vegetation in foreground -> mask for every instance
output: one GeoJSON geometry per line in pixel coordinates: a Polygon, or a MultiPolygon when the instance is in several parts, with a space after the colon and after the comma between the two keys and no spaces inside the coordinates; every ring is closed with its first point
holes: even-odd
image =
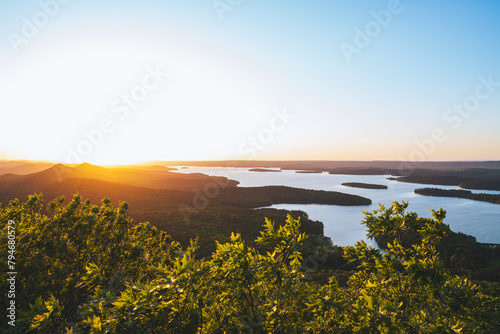
{"type": "MultiPolygon", "coordinates": [[[[279,227],[269,220],[265,221],[264,230],[255,242],[271,249],[268,253],[246,245],[239,234],[232,234],[229,243],[217,243],[216,250],[208,259],[196,259],[196,240],[185,251],[165,233],[146,223],[135,224],[127,213],[128,205],[123,202],[115,209],[109,199],[104,199],[101,206],[96,206],[76,195],[67,206],[62,197],[48,204],[44,214],[40,196],[34,195],[24,204],[16,200],[0,210],[2,254],[8,254],[8,221],[16,221],[16,299],[17,317],[15,327],[2,323],[3,328],[15,333],[37,332],[42,333],[68,332],[73,333],[394,333],[495,333],[500,325],[500,299],[497,286],[491,285],[476,285],[466,278],[450,275],[439,260],[437,248],[439,241],[449,233],[443,210],[433,211],[433,218],[420,218],[414,213],[406,211],[408,203],[397,203],[366,214],[365,224],[370,238],[383,234],[390,237],[385,254],[361,241],[343,250],[345,259],[354,268],[344,285],[339,285],[334,274],[324,285],[313,281],[298,247],[307,239],[306,233],[301,233],[299,220],[289,216],[285,224],[279,227]],[[410,231],[418,236],[418,242],[405,246],[401,239],[410,231]]],[[[1,261],[1,289],[7,292],[6,261],[1,261]]],[[[318,250],[314,260],[320,261],[322,251],[318,250]]],[[[7,309],[7,300],[3,298],[1,308],[7,309]]]]}
{"type": "Polygon", "coordinates": [[[220,206],[221,207],[208,207],[184,212],[177,210],[158,212],[134,213],[134,218],[138,221],[147,221],[160,230],[166,232],[183,247],[189,247],[191,239],[198,239],[196,252],[197,258],[209,258],[216,249],[216,241],[223,243],[230,241],[231,232],[241,235],[247,246],[256,247],[261,251],[265,250],[254,241],[259,236],[265,217],[277,222],[278,226],[284,224],[289,214],[296,218],[300,217],[300,232],[305,232],[308,236],[304,246],[304,252],[309,255],[306,251],[313,245],[332,245],[331,239],[324,236],[324,226],[322,222],[309,219],[307,213],[302,211],[295,211],[280,210],[272,208],[254,209],[220,206]]]}

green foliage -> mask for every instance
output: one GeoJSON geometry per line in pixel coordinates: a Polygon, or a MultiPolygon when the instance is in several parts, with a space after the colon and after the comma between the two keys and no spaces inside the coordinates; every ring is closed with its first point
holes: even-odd
{"type": "MultiPolygon", "coordinates": [[[[89,292],[89,286],[82,284],[82,278],[87,274],[89,268],[95,268],[92,277],[92,287],[114,292],[123,290],[125,282],[147,275],[147,267],[154,263],[170,263],[180,248],[166,233],[159,231],[148,223],[133,225],[133,221],[127,215],[128,204],[122,202],[118,208],[111,207],[109,199],[104,199],[101,207],[91,205],[89,201],[84,201],[76,194],[70,203],[64,207],[64,198],[60,198],[48,204],[47,210],[49,215],[40,214],[43,198],[39,195],[34,195],[24,204],[16,200],[0,211],[2,253],[7,255],[7,220],[16,221],[16,271],[19,273],[16,278],[16,301],[17,309],[28,313],[37,308],[44,319],[21,316],[19,326],[45,326],[56,313],[72,322],[76,320],[79,306],[86,302],[89,292]],[[58,312],[41,313],[49,306],[58,312]],[[30,307],[37,297],[41,300],[30,307]]],[[[2,278],[0,285],[2,291],[7,291],[6,272],[6,261],[2,261],[0,265],[2,278]]],[[[5,309],[7,300],[2,299],[2,308],[5,309]]]]}
{"type": "MultiPolygon", "coordinates": [[[[448,230],[446,234],[435,247],[438,252],[438,257],[445,267],[451,274],[463,276],[473,279],[500,282],[500,248],[476,242],[475,237],[460,232],[456,233],[448,230]]],[[[409,248],[421,242],[421,235],[406,223],[405,229],[398,228],[396,233],[388,234],[382,229],[377,230],[374,235],[378,245],[384,249],[387,249],[387,245],[397,239],[402,243],[404,247],[409,248]]]]}
{"type": "Polygon", "coordinates": [[[362,312],[358,322],[369,328],[377,328],[395,332],[433,332],[440,326],[450,332],[457,332],[461,328],[465,328],[466,323],[462,322],[458,313],[449,311],[465,306],[466,298],[460,303],[445,297],[444,291],[445,287],[460,289],[462,282],[451,280],[443,269],[438,260],[436,246],[449,229],[442,222],[446,214],[443,210],[433,211],[433,218],[420,218],[414,212],[405,213],[408,203],[394,203],[389,209],[382,206],[372,213],[366,212],[364,223],[368,228],[368,234],[370,238],[382,233],[391,237],[392,243],[387,243],[387,252],[383,254],[378,250],[368,246],[363,242],[359,242],[353,247],[347,247],[345,251],[349,261],[358,263],[359,271],[350,278],[350,287],[357,291],[358,299],[355,304],[357,314],[364,309],[368,314],[362,312]],[[421,242],[405,248],[401,242],[408,231],[416,231],[421,242]]]}
{"type": "Polygon", "coordinates": [[[295,218],[301,217],[300,231],[309,235],[312,243],[315,239],[328,239],[323,234],[323,223],[309,219],[306,213],[302,211],[290,211],[267,208],[263,209],[256,209],[229,207],[207,207],[198,209],[186,215],[180,210],[165,212],[153,212],[146,214],[134,214],[135,220],[149,221],[163,231],[167,231],[170,236],[184,247],[188,247],[191,239],[199,238],[198,243],[198,248],[196,253],[198,258],[209,258],[216,249],[216,240],[221,243],[230,242],[230,233],[240,234],[247,245],[254,247],[261,251],[267,251],[273,249],[268,245],[258,245],[254,240],[260,236],[261,226],[266,217],[274,221],[279,225],[284,224],[287,218],[287,214],[291,214],[295,218]]]}
{"type": "MultiPolygon", "coordinates": [[[[240,234],[232,234],[228,242],[217,244],[210,258],[196,259],[197,241],[192,241],[184,251],[165,234],[147,223],[135,224],[127,215],[128,205],[124,202],[114,209],[106,198],[100,208],[82,200],[77,194],[66,207],[62,198],[48,204],[48,214],[42,214],[41,196],[35,195],[24,204],[14,201],[0,211],[2,227],[2,253],[6,253],[6,223],[10,218],[18,224],[18,272],[31,274],[19,275],[17,285],[20,317],[10,332],[131,333],[446,333],[493,332],[499,323],[499,288],[494,285],[477,285],[463,277],[451,277],[443,267],[438,257],[437,246],[450,229],[443,223],[444,210],[433,211],[433,218],[422,218],[412,212],[406,212],[408,203],[395,203],[390,207],[364,213],[369,238],[384,233],[390,237],[386,253],[360,242],[353,246],[344,248],[345,261],[354,269],[341,287],[333,276],[322,284],[311,281],[310,270],[305,270],[302,248],[309,242],[300,228],[300,220],[289,215],[283,225],[266,218],[263,230],[254,242],[259,248],[247,245],[240,234]],[[410,235],[413,241],[409,244],[405,241],[410,235]]],[[[340,248],[323,245],[315,252],[316,258],[334,256],[340,248]]],[[[6,278],[2,276],[2,288],[6,288],[6,278]]],[[[7,271],[3,263],[1,276],[7,271]]]]}

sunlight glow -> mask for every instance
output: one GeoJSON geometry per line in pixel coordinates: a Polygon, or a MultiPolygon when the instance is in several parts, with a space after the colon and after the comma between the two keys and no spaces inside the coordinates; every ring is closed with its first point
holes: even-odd
{"type": "MultiPolygon", "coordinates": [[[[237,6],[222,19],[210,4],[198,5],[191,2],[105,2],[90,0],[64,5],[16,54],[7,38],[0,42],[0,100],[2,104],[2,122],[0,158],[105,163],[125,163],[148,160],[303,159],[378,159],[397,160],[419,155],[420,143],[427,141],[435,130],[444,130],[447,140],[424,153],[424,160],[471,159],[500,159],[498,133],[500,96],[497,82],[500,78],[497,65],[500,46],[494,34],[499,28],[495,13],[499,6],[492,3],[484,8],[464,1],[454,7],[454,16],[446,15],[450,9],[445,4],[416,2],[401,4],[402,10],[364,44],[358,30],[377,23],[372,13],[387,9],[387,3],[322,2],[312,5],[306,2],[289,6],[279,2],[237,6]],[[480,91],[492,93],[471,112],[462,113],[459,120],[447,110],[475,95],[480,76],[491,81],[480,91]],[[272,130],[274,110],[285,108],[296,118],[272,130]],[[338,45],[353,44],[358,50],[348,62],[338,45]]],[[[0,4],[0,30],[5,36],[22,32],[24,19],[41,10],[39,4],[33,3],[0,4]]]]}

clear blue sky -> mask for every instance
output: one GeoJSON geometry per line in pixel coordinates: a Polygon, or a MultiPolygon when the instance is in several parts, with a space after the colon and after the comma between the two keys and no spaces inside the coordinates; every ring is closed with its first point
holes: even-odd
{"type": "Polygon", "coordinates": [[[500,160],[500,1],[394,1],[202,0],[125,1],[61,0],[21,1],[0,1],[0,97],[2,112],[2,130],[0,134],[0,158],[50,160],[65,162],[122,163],[149,160],[253,159],[390,160],[500,160]]]}

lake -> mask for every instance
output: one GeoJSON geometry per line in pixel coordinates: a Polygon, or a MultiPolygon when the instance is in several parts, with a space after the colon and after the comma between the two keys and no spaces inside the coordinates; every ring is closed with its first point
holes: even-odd
{"type": "MultiPolygon", "coordinates": [[[[310,219],[324,222],[324,234],[332,239],[335,244],[342,246],[352,245],[359,240],[364,240],[375,245],[374,241],[367,240],[365,226],[360,223],[364,217],[363,210],[372,211],[378,208],[378,203],[388,206],[395,201],[409,201],[408,210],[417,212],[421,217],[431,217],[430,209],[444,208],[447,212],[447,217],[444,222],[449,225],[453,231],[473,235],[479,242],[490,243],[500,243],[500,204],[496,204],[457,198],[430,197],[415,194],[414,189],[428,187],[436,187],[444,189],[461,189],[453,186],[440,186],[406,183],[386,179],[390,175],[336,175],[324,173],[319,174],[303,173],[287,170],[280,172],[250,172],[248,168],[200,167],[189,167],[185,169],[180,169],[175,172],[186,173],[201,173],[213,176],[225,176],[231,179],[239,181],[241,187],[250,187],[278,185],[309,189],[335,191],[363,196],[372,199],[372,205],[359,206],[282,204],[270,206],[273,208],[291,210],[302,210],[308,213],[310,219]],[[346,182],[360,182],[387,185],[388,190],[380,190],[353,188],[340,185],[346,182]]],[[[474,193],[480,193],[499,194],[499,191],[473,190],[474,193]]]]}

